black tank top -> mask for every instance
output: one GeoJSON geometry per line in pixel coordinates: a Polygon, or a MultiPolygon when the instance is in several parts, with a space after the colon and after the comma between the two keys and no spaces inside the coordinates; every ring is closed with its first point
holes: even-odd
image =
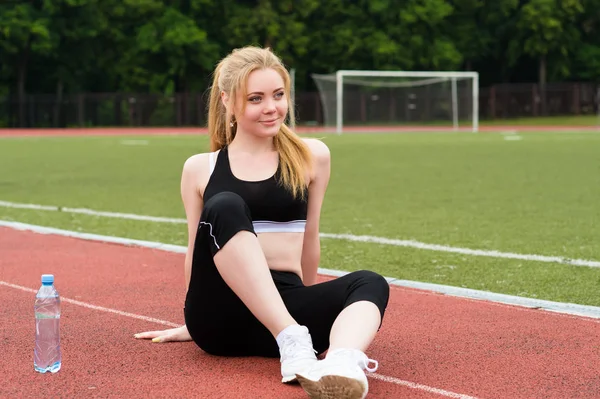
{"type": "Polygon", "coordinates": [[[275,174],[266,180],[256,181],[246,181],[236,178],[231,171],[228,154],[226,146],[219,151],[213,171],[212,166],[213,162],[212,155],[210,160],[211,172],[203,197],[205,202],[219,192],[228,191],[236,193],[244,199],[250,211],[253,224],[256,233],[269,232],[304,232],[306,223],[307,209],[307,199],[295,198],[292,193],[279,183],[280,170],[279,165],[275,174]]]}

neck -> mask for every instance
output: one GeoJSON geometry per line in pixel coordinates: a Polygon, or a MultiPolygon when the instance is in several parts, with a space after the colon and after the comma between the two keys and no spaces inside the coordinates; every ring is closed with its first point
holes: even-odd
{"type": "Polygon", "coordinates": [[[241,131],[237,131],[234,138],[228,147],[231,149],[232,148],[237,151],[241,151],[253,154],[259,154],[267,152],[272,152],[274,149],[274,142],[273,137],[264,137],[266,138],[257,137],[251,134],[246,134],[241,131]]]}

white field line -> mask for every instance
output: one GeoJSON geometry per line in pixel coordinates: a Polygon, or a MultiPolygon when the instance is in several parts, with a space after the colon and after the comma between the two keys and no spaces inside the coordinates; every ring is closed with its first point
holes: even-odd
{"type": "Polygon", "coordinates": [[[120,144],[125,145],[134,145],[132,146],[140,145],[145,146],[149,144],[149,141],[147,140],[122,140],[121,139],[120,144]]]}
{"type": "MultiPolygon", "coordinates": [[[[444,252],[456,253],[465,255],[486,257],[501,258],[564,264],[576,266],[600,267],[600,261],[581,259],[574,259],[556,256],[550,256],[534,254],[521,254],[491,250],[482,250],[427,243],[411,240],[394,239],[382,237],[363,235],[342,234],[320,233],[321,238],[336,239],[350,241],[405,247],[444,252]]],[[[182,218],[174,218],[150,216],[126,213],[100,211],[84,208],[76,208],[19,203],[4,201],[0,201],[0,206],[4,207],[48,211],[58,211],[68,213],[84,214],[99,217],[106,217],[144,221],[151,222],[185,224],[186,220],[182,218]]]]}
{"type": "MultiPolygon", "coordinates": [[[[457,393],[409,381],[402,380],[394,377],[372,373],[368,375],[373,378],[381,381],[428,392],[455,399],[477,399],[475,397],[457,393]]],[[[123,316],[154,323],[165,325],[171,327],[178,327],[181,325],[175,323],[146,316],[137,314],[95,305],[67,298],[61,296],[61,301],[86,308],[123,316]]],[[[30,293],[35,294],[38,290],[2,281],[0,281],[0,285],[30,293]]]]}
{"type": "Polygon", "coordinates": [[[381,237],[363,235],[359,236],[348,234],[334,234],[322,233],[321,236],[325,238],[331,238],[352,241],[373,243],[377,244],[398,246],[437,251],[455,253],[466,255],[523,260],[565,264],[577,266],[600,267],[600,261],[579,259],[573,259],[561,257],[532,254],[521,254],[491,250],[481,250],[426,243],[413,240],[404,240],[381,237]]]}
{"type": "Polygon", "coordinates": [[[507,141],[518,141],[522,140],[523,137],[518,135],[506,135],[508,136],[504,136],[504,140],[507,141]]]}
{"type": "Polygon", "coordinates": [[[157,217],[125,213],[100,211],[84,208],[77,208],[31,204],[9,202],[0,200],[0,206],[10,208],[27,209],[45,211],[51,211],[68,213],[83,214],[99,217],[106,217],[124,219],[164,223],[186,223],[186,219],[177,218],[157,217]]]}
{"type": "MultiPolygon", "coordinates": [[[[391,285],[435,292],[452,296],[487,301],[526,308],[540,309],[557,313],[596,319],[600,319],[600,307],[535,299],[451,286],[398,279],[387,277],[385,278],[391,285]]],[[[54,228],[0,220],[0,226],[7,227],[18,230],[31,231],[42,234],[52,234],[88,240],[130,246],[136,246],[162,250],[176,253],[185,254],[187,250],[186,246],[181,246],[148,241],[78,232],[54,228]]],[[[318,273],[325,276],[337,277],[345,275],[348,271],[333,270],[319,267],[318,273]]]]}
{"type": "MultiPolygon", "coordinates": [[[[174,323],[150,317],[127,312],[122,311],[94,305],[85,302],[79,301],[73,299],[67,298],[61,296],[60,301],[84,307],[89,309],[101,311],[116,314],[122,316],[129,317],[149,322],[156,323],[172,327],[179,327],[179,325],[174,323]]],[[[0,286],[4,286],[35,294],[38,290],[14,284],[9,283],[4,281],[0,281],[0,286]]]]}

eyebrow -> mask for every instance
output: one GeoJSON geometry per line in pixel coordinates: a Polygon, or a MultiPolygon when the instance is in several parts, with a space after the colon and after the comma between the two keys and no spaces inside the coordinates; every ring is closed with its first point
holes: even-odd
{"type": "MultiPolygon", "coordinates": [[[[262,92],[252,92],[247,94],[248,96],[253,95],[264,95],[264,93],[262,92]]],[[[284,87],[281,87],[276,89],[273,91],[273,93],[284,90],[284,87]]]]}

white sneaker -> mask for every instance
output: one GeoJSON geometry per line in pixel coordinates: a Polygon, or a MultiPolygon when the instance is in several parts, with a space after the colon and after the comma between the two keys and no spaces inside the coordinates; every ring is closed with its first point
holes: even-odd
{"type": "Polygon", "coordinates": [[[277,341],[279,345],[281,366],[282,383],[290,383],[296,381],[296,374],[307,370],[317,362],[316,352],[313,347],[312,340],[308,330],[305,326],[295,325],[290,327],[278,336],[277,341]]]}
{"type": "Polygon", "coordinates": [[[377,371],[378,363],[368,358],[362,351],[354,349],[337,349],[327,355],[325,359],[319,361],[311,368],[308,371],[297,374],[297,379],[310,398],[315,399],[364,399],[368,392],[368,381],[364,370],[371,372],[377,371]],[[369,363],[374,363],[375,367],[369,367],[369,363]]]}

